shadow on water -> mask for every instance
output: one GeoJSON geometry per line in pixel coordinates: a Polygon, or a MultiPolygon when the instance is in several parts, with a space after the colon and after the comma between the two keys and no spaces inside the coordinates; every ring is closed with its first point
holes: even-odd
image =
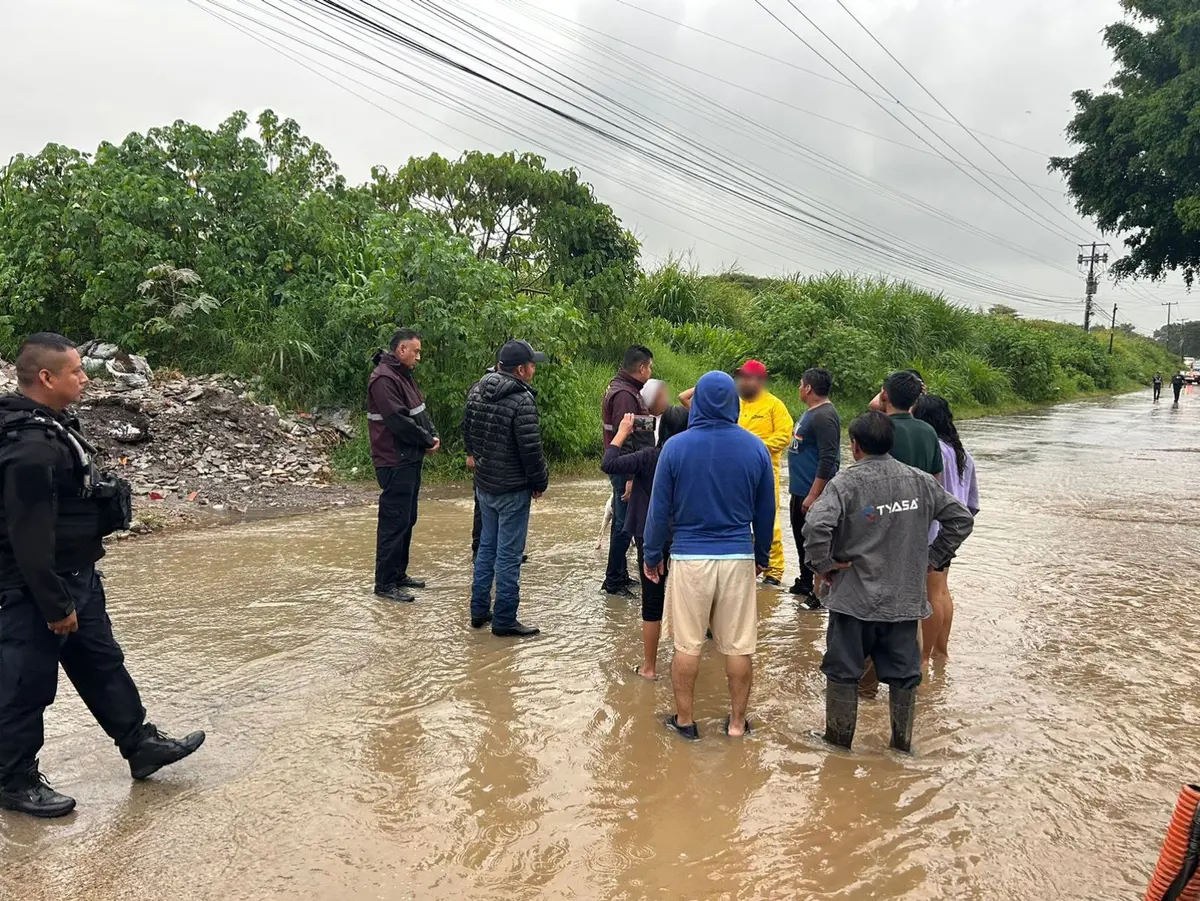
{"type": "Polygon", "coordinates": [[[659,723],[671,706],[669,681],[645,684],[629,672],[640,651],[637,606],[597,593],[602,560],[594,548],[606,486],[601,480],[555,486],[534,512],[522,612],[545,633],[526,644],[500,640],[468,628],[470,500],[444,495],[423,505],[415,564],[433,585],[413,606],[387,606],[369,594],[374,512],[357,509],[118,546],[106,563],[113,616],[148,704],[161,726],[208,728],[210,742],[196,759],[137,786],[68,686],[50,715],[43,767],[81,802],[76,815],[52,824],[0,817],[0,898],[9,899],[451,899],[879,899],[1135,898],[1142,894],[1178,787],[1200,771],[1195,655],[1197,562],[1193,553],[1200,446],[1200,401],[1152,405],[1147,394],[965,424],[963,436],[980,463],[983,515],[951,578],[958,604],[951,660],[936,665],[921,690],[914,760],[887,752],[887,700],[863,704],[856,753],[829,754],[806,735],[821,722],[823,618],[799,611],[789,595],[763,591],[754,698],[755,735],[735,742],[720,734],[726,703],[722,660],[703,659],[696,706],[704,740],[695,746],[674,740],[659,723]]]}

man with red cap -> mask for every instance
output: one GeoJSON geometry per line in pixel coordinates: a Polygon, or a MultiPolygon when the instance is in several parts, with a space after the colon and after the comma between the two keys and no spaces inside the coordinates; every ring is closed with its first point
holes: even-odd
{"type": "Polygon", "coordinates": [[[781,456],[791,443],[794,422],[785,404],[766,389],[769,374],[766,366],[758,360],[748,360],[735,373],[738,392],[741,399],[739,425],[762,439],[768,450],[774,470],[776,509],[775,526],[769,565],[763,575],[763,584],[780,587],[784,574],[784,556],[778,508],[779,501],[781,456]]]}

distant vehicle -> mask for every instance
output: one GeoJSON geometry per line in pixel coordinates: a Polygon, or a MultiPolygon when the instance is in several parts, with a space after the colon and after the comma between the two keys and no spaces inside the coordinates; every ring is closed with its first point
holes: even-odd
{"type": "Polygon", "coordinates": [[[1186,383],[1195,385],[1196,384],[1200,384],[1200,371],[1193,369],[1183,371],[1182,374],[1186,383]]]}

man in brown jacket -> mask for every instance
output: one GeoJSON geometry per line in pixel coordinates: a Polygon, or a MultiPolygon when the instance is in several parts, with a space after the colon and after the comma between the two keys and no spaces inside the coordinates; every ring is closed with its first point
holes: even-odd
{"type": "Polygon", "coordinates": [[[407,603],[415,600],[409,589],[425,588],[425,583],[408,574],[412,530],[417,519],[419,494],[424,458],[437,452],[440,442],[423,396],[413,377],[413,371],[421,359],[421,336],[411,329],[399,329],[393,334],[389,352],[379,351],[374,358],[376,366],[368,381],[368,417],[371,454],[381,490],[378,518],[375,578],[375,594],[387,600],[407,603]]]}
{"type": "MultiPolygon", "coordinates": [[[[640,392],[653,373],[653,352],[645,346],[633,345],[625,353],[621,368],[610,382],[602,403],[603,439],[604,449],[608,448],[626,414],[645,417],[650,415],[640,392]]],[[[608,560],[602,590],[609,594],[632,598],[630,587],[635,582],[629,577],[627,557],[632,536],[625,528],[626,505],[625,496],[627,477],[613,474],[610,478],[613,490],[613,513],[608,560]]]]}

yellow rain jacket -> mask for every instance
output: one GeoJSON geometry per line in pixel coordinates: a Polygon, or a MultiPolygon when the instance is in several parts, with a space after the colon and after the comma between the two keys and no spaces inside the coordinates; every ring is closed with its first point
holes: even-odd
{"type": "Polygon", "coordinates": [[[741,400],[739,425],[763,440],[771,457],[775,479],[776,513],[774,533],[769,566],[764,575],[782,581],[784,574],[784,558],[779,510],[781,454],[791,443],[794,423],[785,403],[765,389],[759,397],[752,401],[741,400]]]}

